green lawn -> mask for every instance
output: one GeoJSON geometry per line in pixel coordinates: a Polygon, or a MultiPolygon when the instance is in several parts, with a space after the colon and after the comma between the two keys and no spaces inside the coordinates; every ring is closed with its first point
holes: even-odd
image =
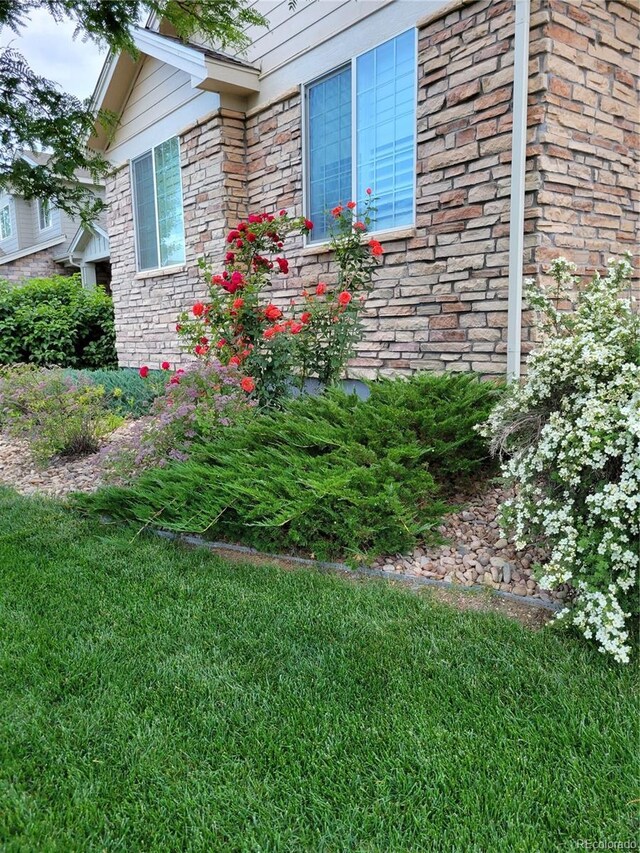
{"type": "Polygon", "coordinates": [[[548,630],[536,633],[496,614],[455,611],[431,599],[375,582],[359,583],[321,574],[230,564],[203,551],[190,551],[156,539],[132,539],[131,530],[104,528],[74,517],[54,503],[28,501],[0,489],[0,849],[10,851],[336,851],[519,851],[574,850],[574,840],[630,840],[634,834],[637,716],[632,667],[620,668],[581,642],[548,630]]]}

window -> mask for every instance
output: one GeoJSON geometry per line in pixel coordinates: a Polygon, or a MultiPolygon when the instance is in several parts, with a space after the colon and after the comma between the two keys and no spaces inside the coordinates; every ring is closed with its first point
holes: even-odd
{"type": "Polygon", "coordinates": [[[39,229],[42,231],[52,226],[52,210],[51,205],[48,199],[38,200],[38,217],[39,229]]]}
{"type": "Polygon", "coordinates": [[[415,32],[410,30],[357,57],[349,63],[306,87],[307,181],[307,205],[310,218],[315,222],[314,239],[325,239],[328,234],[327,210],[351,198],[362,201],[367,187],[372,187],[377,198],[376,229],[381,230],[411,224],[414,218],[416,91],[415,32]]]}
{"type": "Polygon", "coordinates": [[[132,162],[133,197],[138,269],[142,271],[185,263],[185,250],[182,193],[178,139],[173,137],[132,162]]]}
{"type": "Polygon", "coordinates": [[[4,240],[12,236],[12,226],[10,205],[7,202],[0,210],[0,240],[4,240]]]}

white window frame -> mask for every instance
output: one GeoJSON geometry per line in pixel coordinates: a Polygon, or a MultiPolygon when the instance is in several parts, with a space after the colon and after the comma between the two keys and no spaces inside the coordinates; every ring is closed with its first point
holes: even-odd
{"type": "Polygon", "coordinates": [[[14,232],[12,219],[11,202],[7,201],[0,209],[0,240],[3,241],[12,237],[14,232]],[[7,212],[8,222],[8,232],[4,234],[3,224],[3,218],[5,211],[7,212]]]}
{"type": "Polygon", "coordinates": [[[38,228],[42,232],[52,227],[53,223],[53,208],[50,201],[47,199],[38,199],[37,202],[38,228]]]}
{"type": "Polygon", "coordinates": [[[129,168],[132,205],[134,242],[134,248],[136,263],[136,272],[148,274],[155,270],[160,271],[182,266],[186,263],[186,235],[184,231],[184,198],[182,176],[180,136],[173,134],[150,148],[138,154],[130,160],[129,168]],[[153,192],[156,227],[156,239],[158,264],[161,263],[160,241],[158,207],[155,159],[155,149],[175,138],[177,139],[178,147],[178,163],[180,170],[180,203],[183,214],[183,243],[185,260],[177,264],[160,265],[156,267],[141,269],[139,265],[138,242],[138,237],[136,223],[136,206],[134,172],[134,162],[151,153],[154,194],[153,192]]]}
{"type": "MultiPolygon", "coordinates": [[[[351,187],[351,199],[357,202],[357,60],[361,57],[388,42],[412,30],[414,34],[414,54],[415,58],[414,79],[414,111],[413,180],[412,221],[403,225],[377,229],[367,232],[373,236],[383,233],[391,235],[396,232],[403,232],[416,225],[417,178],[417,135],[418,81],[418,27],[403,28],[403,29],[379,42],[356,54],[348,61],[329,69],[301,86],[302,144],[302,199],[304,216],[308,215],[309,191],[309,167],[310,145],[308,99],[309,88],[323,79],[347,67],[351,67],[351,152],[352,164],[351,187]]],[[[320,246],[329,242],[329,236],[315,238],[307,234],[304,239],[305,246],[320,246]]]]}

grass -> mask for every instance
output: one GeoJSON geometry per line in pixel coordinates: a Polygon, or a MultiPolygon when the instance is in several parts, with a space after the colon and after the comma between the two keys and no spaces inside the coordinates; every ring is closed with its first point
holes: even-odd
{"type": "Polygon", "coordinates": [[[379,583],[357,583],[309,572],[228,564],[204,551],[190,551],[150,537],[132,540],[131,529],[102,527],[73,516],[57,504],[23,499],[0,489],[0,791],[0,848],[9,851],[385,851],[539,851],[572,849],[577,839],[630,841],[634,833],[637,727],[633,669],[615,666],[588,646],[547,629],[535,633],[496,614],[462,613],[415,594],[379,583]]]}

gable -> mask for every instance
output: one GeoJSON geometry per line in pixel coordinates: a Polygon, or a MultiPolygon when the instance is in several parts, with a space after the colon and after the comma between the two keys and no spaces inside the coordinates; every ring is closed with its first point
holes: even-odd
{"type": "Polygon", "coordinates": [[[220,100],[216,93],[204,91],[193,87],[190,75],[153,57],[143,57],[138,73],[128,96],[113,138],[105,151],[112,162],[120,163],[148,150],[153,145],[177,133],[190,123],[219,108],[220,100]]]}

